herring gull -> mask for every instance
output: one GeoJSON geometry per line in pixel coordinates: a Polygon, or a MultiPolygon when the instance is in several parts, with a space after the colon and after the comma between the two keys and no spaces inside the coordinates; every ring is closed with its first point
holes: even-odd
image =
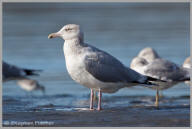
{"type": "Polygon", "coordinates": [[[60,37],[64,40],[64,44],[63,49],[66,63],[66,67],[69,74],[73,80],[82,85],[88,88],[90,88],[91,93],[90,96],[90,110],[93,110],[93,91],[97,91],[98,93],[98,105],[97,110],[101,110],[101,100],[102,92],[105,93],[113,93],[117,91],[121,88],[134,86],[140,84],[149,85],[153,84],[149,81],[156,81],[157,79],[142,75],[139,73],[129,68],[124,65],[117,59],[111,55],[93,46],[89,45],[85,43],[83,37],[83,33],[80,29],[80,26],[75,24],[70,24],[66,25],[57,32],[56,33],[52,33],[48,36],[49,40],[51,38],[60,37]]]}

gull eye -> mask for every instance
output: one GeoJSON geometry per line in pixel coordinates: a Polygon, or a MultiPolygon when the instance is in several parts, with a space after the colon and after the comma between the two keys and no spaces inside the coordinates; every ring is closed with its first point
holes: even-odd
{"type": "Polygon", "coordinates": [[[72,29],[72,28],[66,28],[65,31],[73,30],[72,29]]]}

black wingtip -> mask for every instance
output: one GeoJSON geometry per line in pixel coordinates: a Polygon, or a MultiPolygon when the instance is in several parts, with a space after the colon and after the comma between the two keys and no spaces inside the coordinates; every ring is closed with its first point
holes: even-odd
{"type": "Polygon", "coordinates": [[[162,80],[151,77],[147,76],[147,80],[150,81],[165,82],[168,82],[163,80],[162,80]]]}
{"type": "Polygon", "coordinates": [[[36,70],[28,69],[24,69],[24,73],[25,71],[26,75],[33,76],[33,75],[38,76],[39,74],[39,72],[43,71],[41,70],[36,70]]]}
{"type": "Polygon", "coordinates": [[[185,78],[178,81],[184,82],[182,81],[190,81],[190,77],[185,78]]]}

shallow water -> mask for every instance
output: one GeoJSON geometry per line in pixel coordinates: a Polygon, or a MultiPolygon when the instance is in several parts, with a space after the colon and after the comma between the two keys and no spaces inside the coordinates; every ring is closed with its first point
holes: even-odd
{"type": "MultiPolygon", "coordinates": [[[[3,60],[21,67],[27,68],[42,69],[43,71],[39,77],[30,77],[37,80],[46,87],[46,94],[44,97],[39,90],[31,94],[25,92],[17,86],[15,82],[9,82],[3,83],[3,113],[17,112],[50,111],[63,111],[70,112],[77,108],[88,108],[89,89],[75,83],[69,76],[66,70],[62,46],[63,46],[63,39],[58,39],[48,40],[48,34],[59,30],[64,25],[70,23],[80,24],[84,31],[85,41],[107,52],[116,57],[126,65],[129,66],[131,59],[138,54],[141,49],[148,46],[153,47],[162,57],[181,65],[185,59],[190,54],[189,39],[189,4],[155,4],[119,3],[115,4],[103,3],[81,3],[47,4],[39,3],[37,4],[4,4],[3,13],[3,60]]],[[[103,94],[103,107],[107,109],[118,107],[123,107],[139,105],[144,106],[153,105],[155,100],[155,91],[147,88],[139,87],[128,88],[122,89],[113,94],[103,94]]],[[[190,89],[186,84],[180,83],[169,89],[163,91],[164,98],[161,99],[160,105],[165,106],[174,106],[189,105],[189,99],[190,89]]]]}

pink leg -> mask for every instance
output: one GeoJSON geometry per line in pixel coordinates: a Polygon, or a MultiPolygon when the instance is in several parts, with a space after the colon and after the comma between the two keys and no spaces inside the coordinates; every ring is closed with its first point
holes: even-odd
{"type": "Polygon", "coordinates": [[[96,110],[101,110],[101,102],[102,94],[100,89],[99,88],[98,96],[99,100],[98,101],[98,109],[96,110]]]}
{"type": "Polygon", "coordinates": [[[93,91],[94,90],[90,89],[91,90],[90,99],[90,110],[93,110],[93,91]]]}

